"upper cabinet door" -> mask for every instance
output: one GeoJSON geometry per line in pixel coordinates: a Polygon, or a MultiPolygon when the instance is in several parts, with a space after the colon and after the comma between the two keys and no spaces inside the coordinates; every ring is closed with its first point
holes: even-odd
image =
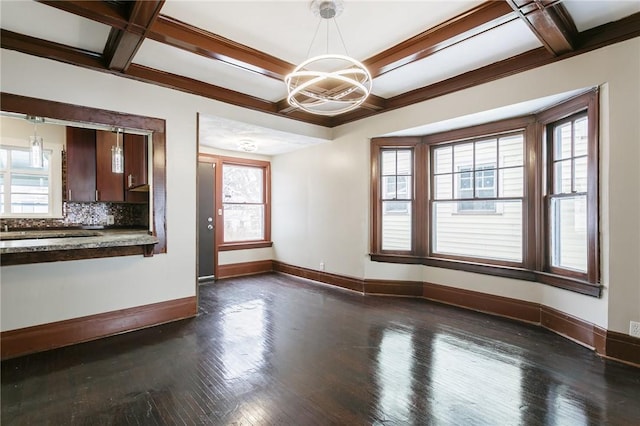
{"type": "Polygon", "coordinates": [[[67,127],[66,132],[66,165],[67,169],[66,180],[66,187],[65,200],[70,201],[86,202],[89,201],[96,201],[96,131],[91,129],[67,127]]]}
{"type": "Polygon", "coordinates": [[[147,137],[143,135],[129,134],[125,134],[124,139],[124,165],[125,187],[125,200],[129,202],[148,202],[147,143],[147,137]]]}
{"type": "Polygon", "coordinates": [[[147,145],[146,136],[134,134],[125,134],[124,139],[124,169],[127,189],[138,187],[147,184],[147,145]]]}
{"type": "Polygon", "coordinates": [[[112,151],[112,147],[116,145],[116,133],[107,131],[96,131],[96,177],[97,201],[116,202],[120,202],[124,201],[124,173],[113,173],[111,159],[112,151]]]}

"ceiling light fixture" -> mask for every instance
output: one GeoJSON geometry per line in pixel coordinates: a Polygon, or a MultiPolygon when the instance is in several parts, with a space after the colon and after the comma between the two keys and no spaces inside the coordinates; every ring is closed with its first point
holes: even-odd
{"type": "Polygon", "coordinates": [[[243,151],[248,152],[253,152],[257,151],[257,144],[251,140],[240,140],[238,143],[238,148],[243,151]]]}
{"type": "Polygon", "coordinates": [[[120,133],[124,134],[124,129],[118,127],[114,130],[116,133],[116,145],[112,146],[111,151],[111,163],[112,173],[124,173],[124,160],[123,149],[120,143],[120,133]]]}
{"type": "Polygon", "coordinates": [[[44,118],[42,117],[27,115],[26,119],[34,124],[34,134],[30,138],[30,166],[33,168],[44,168],[44,151],[43,138],[37,135],[37,123],[44,123],[44,118]]]}
{"type": "Polygon", "coordinates": [[[312,11],[321,18],[308,51],[310,52],[317,35],[320,24],[324,19],[327,24],[327,53],[307,59],[297,66],[293,71],[285,77],[288,93],[287,101],[291,105],[313,114],[334,116],[355,109],[363,103],[370,94],[372,86],[372,76],[362,63],[346,55],[328,53],[329,20],[333,20],[345,53],[347,53],[343,38],[335,19],[343,10],[343,0],[313,0],[311,4],[312,11]]]}

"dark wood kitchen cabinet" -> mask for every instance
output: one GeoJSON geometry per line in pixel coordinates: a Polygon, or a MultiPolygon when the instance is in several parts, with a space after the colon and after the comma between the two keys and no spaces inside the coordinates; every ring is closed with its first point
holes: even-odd
{"type": "MultiPolygon", "coordinates": [[[[120,202],[124,201],[124,173],[112,173],[112,147],[116,146],[117,133],[108,131],[96,131],[96,191],[96,201],[109,202],[120,202]]],[[[119,144],[122,148],[122,139],[119,144]]]]}
{"type": "Polygon", "coordinates": [[[131,134],[124,134],[124,166],[125,188],[125,200],[129,202],[144,202],[148,201],[147,144],[147,137],[143,135],[131,134]]]}
{"type": "Polygon", "coordinates": [[[120,145],[123,149],[124,159],[124,173],[113,173],[111,160],[112,156],[112,147],[116,146],[117,134],[113,132],[71,127],[67,127],[66,158],[66,183],[65,200],[80,202],[128,202],[141,203],[148,202],[149,197],[148,190],[147,136],[142,135],[120,133],[120,145]]]}
{"type": "Polygon", "coordinates": [[[65,199],[68,201],[95,201],[96,193],[96,131],[91,129],[78,128],[74,127],[67,127],[66,132],[66,184],[65,199]]]}

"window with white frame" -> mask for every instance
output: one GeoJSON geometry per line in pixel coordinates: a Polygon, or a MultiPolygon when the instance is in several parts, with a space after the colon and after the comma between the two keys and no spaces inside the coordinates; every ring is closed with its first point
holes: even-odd
{"type": "MultiPolygon", "coordinates": [[[[56,205],[59,201],[60,183],[56,184],[60,176],[53,172],[55,168],[52,164],[56,158],[53,151],[49,149],[44,150],[44,158],[43,167],[32,167],[30,160],[30,151],[27,147],[4,145],[0,147],[0,214],[4,217],[49,217],[59,215],[60,208],[56,205]]],[[[59,160],[55,162],[59,167],[59,160]]]]}

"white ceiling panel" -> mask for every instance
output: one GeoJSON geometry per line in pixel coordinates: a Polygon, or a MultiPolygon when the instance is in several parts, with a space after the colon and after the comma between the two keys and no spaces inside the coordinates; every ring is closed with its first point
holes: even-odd
{"type": "Polygon", "coordinates": [[[565,7],[574,21],[579,32],[604,24],[615,21],[635,13],[640,12],[640,1],[636,0],[567,0],[562,3],[565,7]]]}
{"type": "Polygon", "coordinates": [[[4,29],[23,34],[94,52],[102,53],[109,35],[111,27],[68,13],[34,1],[20,0],[7,1],[3,0],[0,3],[0,25],[4,29]]]}
{"type": "Polygon", "coordinates": [[[584,88],[572,91],[549,96],[477,113],[459,117],[453,119],[432,123],[417,127],[387,134],[382,136],[423,136],[493,122],[522,116],[535,113],[541,110],[545,109],[592,89],[593,88],[584,88]]]}
{"type": "Polygon", "coordinates": [[[457,75],[516,55],[541,46],[540,41],[536,38],[523,21],[515,20],[446,49],[426,58],[385,74],[375,79],[372,92],[379,96],[388,97],[426,86],[457,75]],[[510,40],[506,44],[503,40],[510,40]]]}
{"type": "Polygon", "coordinates": [[[328,141],[323,139],[300,135],[276,130],[224,118],[199,114],[199,143],[204,146],[233,151],[241,151],[240,141],[251,141],[257,148],[256,154],[266,155],[270,156],[289,152],[328,141]]]}
{"type": "MultiPolygon", "coordinates": [[[[161,13],[295,64],[307,58],[307,53],[312,46],[310,56],[326,52],[326,20],[320,27],[315,42],[311,43],[321,18],[315,16],[310,9],[311,0],[279,1],[190,1],[168,0],[162,8],[161,13]]],[[[342,14],[335,19],[349,54],[359,60],[364,60],[384,50],[480,4],[483,0],[433,1],[378,1],[346,0],[342,14]]],[[[345,53],[335,26],[329,22],[329,45],[332,53],[345,53]]]]}
{"type": "Polygon", "coordinates": [[[287,94],[286,88],[283,82],[255,73],[176,48],[148,39],[146,39],[135,56],[134,63],[190,78],[274,102],[285,98],[287,94]]]}

